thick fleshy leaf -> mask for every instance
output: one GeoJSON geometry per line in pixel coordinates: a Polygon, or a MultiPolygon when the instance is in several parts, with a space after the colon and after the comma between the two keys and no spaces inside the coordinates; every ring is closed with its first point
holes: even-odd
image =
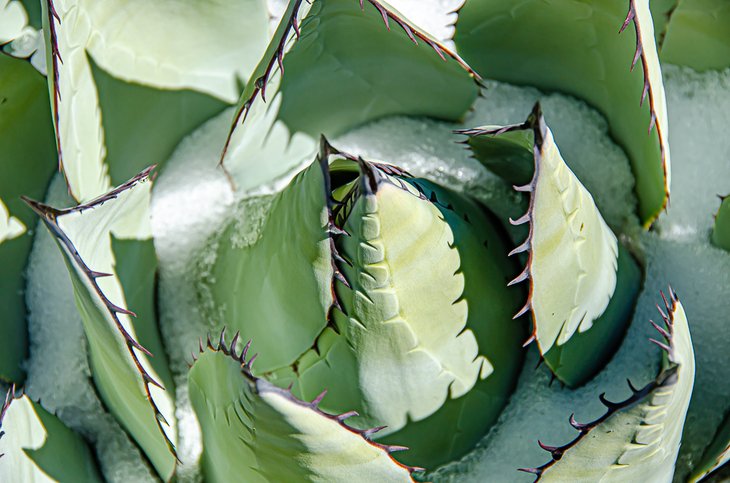
{"type": "Polygon", "coordinates": [[[311,3],[295,0],[290,3],[264,56],[243,93],[222,158],[223,163],[239,190],[245,191],[283,176],[315,157],[317,146],[315,139],[321,134],[335,136],[357,125],[383,116],[397,114],[418,115],[457,120],[467,111],[477,95],[476,75],[459,57],[402,18],[387,4],[373,0],[316,0],[311,3]]]}
{"type": "Polygon", "coordinates": [[[549,2],[538,0],[497,0],[488,2],[468,1],[460,11],[455,40],[460,53],[484,76],[512,83],[533,85],[546,89],[558,90],[582,97],[606,115],[612,133],[629,154],[636,180],[640,217],[645,224],[650,224],[665,206],[669,195],[670,173],[666,104],[648,0],[630,0],[628,18],[626,12],[627,2],[616,0],[560,0],[549,2]],[[635,34],[619,32],[633,23],[635,34]],[[643,75],[630,68],[639,62],[643,75]]]}
{"type": "Polygon", "coordinates": [[[670,18],[666,26],[661,47],[661,60],[665,62],[688,66],[698,71],[714,69],[720,70],[730,66],[730,3],[724,0],[677,0],[675,8],[671,12],[670,18]]]}
{"type": "Polygon", "coordinates": [[[361,416],[354,421],[361,426],[388,425],[378,438],[388,435],[388,440],[413,446],[412,450],[399,456],[399,460],[435,467],[463,455],[479,440],[496,418],[510,395],[522,360],[520,325],[510,321],[511,314],[519,305],[520,292],[506,287],[506,282],[517,269],[506,257],[506,245],[493,220],[475,202],[424,180],[414,179],[394,166],[363,161],[324,144],[318,161],[330,167],[335,204],[332,208],[332,255],[336,298],[326,327],[314,340],[313,347],[288,368],[270,376],[280,385],[294,383],[294,391],[306,398],[314,397],[327,387],[329,391],[321,406],[332,411],[356,409],[361,416]],[[451,437],[433,438],[424,437],[438,428],[454,428],[451,437]]]}
{"type": "Polygon", "coordinates": [[[204,450],[202,464],[207,479],[213,482],[236,481],[256,482],[283,481],[315,481],[319,482],[412,481],[411,474],[413,469],[396,462],[389,453],[404,448],[386,446],[371,442],[369,438],[375,430],[360,431],[347,426],[344,420],[353,414],[329,415],[318,409],[319,398],[307,403],[296,398],[290,392],[251,375],[251,360],[246,360],[248,346],[239,354],[236,347],[237,334],[229,346],[222,333],[219,342],[215,347],[209,340],[207,348],[200,347],[201,351],[192,365],[188,376],[191,401],[202,429],[204,450]]]}
{"type": "Polygon", "coordinates": [[[42,197],[53,173],[56,161],[52,122],[48,114],[48,96],[45,79],[26,61],[12,58],[0,53],[0,204],[0,259],[1,274],[0,281],[0,340],[6,341],[0,351],[0,379],[21,382],[24,376],[20,364],[26,358],[28,340],[25,314],[26,310],[23,291],[24,285],[23,272],[30,250],[32,234],[24,229],[19,237],[20,227],[31,227],[35,218],[33,214],[21,201],[20,195],[42,197]]]}
{"type": "Polygon", "coordinates": [[[67,427],[55,416],[49,413],[37,403],[32,401],[26,395],[14,396],[14,386],[8,392],[0,409],[0,482],[99,482],[103,481],[95,465],[92,453],[83,439],[67,427]]]}
{"type": "MultiPolygon", "coordinates": [[[[170,480],[175,468],[175,460],[173,443],[176,439],[173,398],[156,380],[158,376],[147,358],[148,352],[137,340],[135,331],[120,280],[115,274],[115,262],[111,236],[127,239],[145,239],[150,237],[149,221],[146,217],[150,194],[149,169],[131,180],[88,204],[64,210],[59,210],[25,199],[39,215],[57,242],[66,262],[74,289],[75,298],[89,346],[90,365],[94,382],[105,405],[138,444],[164,480],[170,480]]],[[[155,321],[145,320],[149,325],[155,321]]]]}
{"type": "Polygon", "coordinates": [[[0,0],[0,45],[7,43],[20,36],[23,30],[27,26],[28,20],[28,16],[21,2],[17,0],[0,0]]]}
{"type": "Polygon", "coordinates": [[[572,442],[560,447],[553,447],[540,443],[552,456],[552,460],[539,468],[522,470],[537,474],[538,481],[603,481],[608,482],[645,481],[668,482],[672,481],[675,463],[679,449],[686,414],[693,389],[695,369],[694,356],[687,317],[681,304],[670,288],[670,302],[665,299],[666,313],[659,309],[665,323],[665,327],[654,324],[664,340],[660,341],[652,340],[666,351],[663,367],[656,379],[640,389],[632,387],[632,395],[626,400],[618,403],[610,402],[601,394],[600,399],[607,408],[607,412],[597,420],[586,424],[577,423],[571,416],[570,424],[581,433],[572,442]]]}
{"type": "MultiPolygon", "coordinates": [[[[122,80],[171,89],[191,89],[208,94],[230,103],[235,102],[239,94],[238,81],[245,82],[264,51],[268,38],[268,10],[265,0],[200,0],[193,2],[178,0],[166,0],[151,2],[144,0],[103,1],[82,0],[75,3],[75,22],[85,23],[86,50],[101,68],[122,80]]],[[[58,8],[61,0],[53,0],[58,8]]]]}
{"type": "Polygon", "coordinates": [[[212,272],[210,292],[215,306],[219,308],[213,316],[218,322],[232,330],[240,331],[243,338],[254,340],[254,350],[261,354],[257,364],[257,370],[271,371],[291,364],[310,347],[317,336],[326,327],[326,320],[333,298],[331,283],[333,275],[330,240],[328,229],[327,190],[329,183],[327,170],[317,162],[298,174],[286,189],[277,194],[267,215],[259,238],[247,242],[235,221],[222,233],[215,265],[212,272]]]}
{"type": "MultiPolygon", "coordinates": [[[[480,161],[487,166],[501,166],[515,158],[518,169],[524,170],[524,154],[534,150],[534,165],[531,182],[514,189],[531,194],[528,212],[513,223],[517,225],[529,223],[530,231],[526,240],[509,254],[529,253],[526,269],[509,284],[530,280],[530,297],[518,316],[531,309],[533,320],[533,336],[544,356],[555,350],[546,360],[555,374],[569,385],[578,385],[597,372],[621,340],[639,289],[640,273],[629,253],[620,249],[617,239],[603,219],[590,194],[565,163],[537,104],[527,121],[520,125],[473,129],[460,132],[470,136],[469,143],[480,161]],[[593,328],[598,323],[602,329],[568,348],[564,346],[577,334],[584,334],[593,328]],[[621,285],[618,296],[614,297],[620,279],[621,285]],[[521,148],[523,156],[513,154],[521,148]],[[501,136],[509,136],[500,144],[501,136]],[[623,261],[619,264],[619,251],[623,261]],[[485,146],[493,148],[485,151],[485,146]]],[[[524,173],[515,171],[512,175],[524,178],[524,173]]]]}
{"type": "MultiPolygon", "coordinates": [[[[74,199],[87,201],[106,192],[112,184],[121,183],[147,165],[164,161],[184,135],[224,107],[224,103],[208,96],[211,91],[233,102],[236,96],[236,72],[204,67],[202,72],[195,69],[184,70],[193,77],[186,80],[180,78],[180,70],[172,67],[177,61],[185,65],[200,61],[200,49],[212,48],[219,26],[201,20],[196,7],[176,1],[158,2],[145,8],[147,2],[125,3],[125,7],[115,4],[92,2],[73,3],[63,0],[45,0],[44,21],[49,78],[60,163],[74,199]],[[145,52],[132,49],[125,43],[134,44],[127,36],[145,22],[156,21],[162,15],[167,26],[173,19],[181,24],[195,17],[197,38],[187,29],[173,41],[150,41],[145,52]],[[155,88],[128,84],[108,73],[155,88]],[[198,47],[178,52],[185,42],[193,42],[198,47]],[[189,87],[199,88],[199,92],[184,90],[189,87]],[[100,24],[104,26],[103,34],[98,29],[100,24]],[[167,53],[154,51],[169,48],[167,53]],[[168,55],[164,61],[158,57],[168,55]]],[[[247,35],[235,21],[244,7],[239,5],[199,6],[216,18],[231,12],[227,25],[234,21],[237,34],[247,35]]],[[[237,56],[223,53],[210,58],[212,62],[237,62],[237,56]]],[[[230,45],[230,53],[242,48],[237,44],[214,44],[219,48],[230,45]]],[[[248,54],[255,59],[260,55],[261,47],[248,54]]],[[[146,35],[132,35],[137,41],[144,42],[146,35]]],[[[148,29],[149,35],[157,35],[158,29],[148,29]]],[[[256,23],[255,8],[250,20],[256,23]]],[[[224,28],[220,34],[228,38],[224,28]]],[[[258,42],[266,42],[264,34],[258,42]]]]}
{"type": "Polygon", "coordinates": [[[717,246],[726,250],[730,251],[730,197],[726,196],[721,199],[720,207],[715,217],[715,221],[711,237],[712,243],[717,246]]]}

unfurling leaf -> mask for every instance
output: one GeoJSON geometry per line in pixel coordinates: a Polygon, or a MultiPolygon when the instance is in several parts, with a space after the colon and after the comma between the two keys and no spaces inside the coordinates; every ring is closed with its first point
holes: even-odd
{"type": "MultiPolygon", "coordinates": [[[[173,476],[176,461],[173,444],[176,439],[173,396],[157,382],[158,376],[147,358],[148,352],[138,341],[130,317],[134,314],[126,308],[125,296],[120,281],[116,275],[112,236],[128,239],[148,238],[150,234],[149,221],[146,217],[150,188],[149,169],[128,182],[87,204],[64,210],[60,210],[26,199],[27,203],[36,211],[55,239],[64,257],[73,286],[76,304],[80,314],[89,347],[90,365],[94,382],[105,404],[149,458],[160,476],[166,481],[173,476]]],[[[154,320],[147,320],[143,323],[152,324],[154,320]]]]}
{"type": "Polygon", "coordinates": [[[640,272],[630,254],[622,248],[599,212],[591,195],[565,163],[537,104],[527,121],[519,125],[470,129],[459,132],[469,135],[468,143],[479,160],[489,168],[496,167],[510,178],[520,181],[526,177],[525,159],[528,154],[534,158],[531,181],[514,189],[530,194],[530,204],[526,215],[510,222],[516,225],[529,223],[530,230],[527,239],[509,254],[514,255],[525,252],[529,255],[524,271],[509,284],[530,280],[530,293],[527,303],[515,318],[531,310],[534,331],[528,342],[535,340],[548,365],[560,380],[572,386],[580,385],[599,370],[621,341],[640,287],[640,272]],[[509,160],[516,163],[514,169],[510,169],[509,160]]]}
{"type": "Polygon", "coordinates": [[[95,465],[93,456],[86,443],[82,438],[67,427],[55,416],[46,411],[40,404],[32,401],[25,395],[15,396],[13,385],[0,406],[0,482],[37,482],[41,483],[62,482],[83,482],[94,483],[103,481],[95,465]]]}
{"type": "Polygon", "coordinates": [[[606,413],[594,422],[579,424],[571,415],[570,424],[581,433],[567,445],[555,447],[539,444],[552,455],[552,460],[539,468],[522,470],[536,474],[539,481],[589,481],[616,482],[639,481],[668,483],[672,481],[684,423],[693,388],[695,371],[694,353],[686,314],[676,295],[670,290],[670,301],[664,299],[666,312],[659,308],[665,327],[654,324],[660,335],[659,340],[651,340],[664,349],[664,360],[662,368],[656,379],[639,390],[630,385],[633,394],[626,400],[616,403],[608,401],[602,394],[599,398],[607,408],[606,413]]]}
{"type": "Polygon", "coordinates": [[[329,389],[321,406],[332,411],[358,410],[357,424],[389,426],[379,437],[391,434],[419,448],[407,457],[436,466],[466,453],[495,421],[515,383],[522,359],[522,327],[509,319],[519,303],[520,292],[505,285],[517,268],[507,258],[504,237],[489,214],[472,200],[425,180],[415,179],[395,166],[366,161],[336,150],[323,140],[319,158],[274,198],[258,239],[248,244],[240,243],[235,221],[223,233],[208,289],[213,296],[214,316],[221,316],[226,326],[253,340],[255,352],[262,353],[255,372],[282,386],[292,383],[294,392],[307,399],[329,389]],[[423,434],[440,424],[466,428],[451,437],[423,439],[423,434]],[[408,428],[412,421],[420,427],[408,428]]]}
{"type": "Polygon", "coordinates": [[[229,344],[221,332],[220,341],[215,345],[209,341],[196,357],[188,376],[191,401],[201,426],[205,450],[202,464],[207,480],[213,482],[243,481],[264,483],[277,481],[346,482],[384,481],[391,482],[410,482],[413,469],[396,462],[389,453],[406,448],[377,444],[368,439],[377,429],[361,431],[348,426],[344,421],[353,414],[328,415],[318,408],[321,397],[309,402],[299,400],[288,390],[280,388],[251,374],[252,359],[248,359],[249,344],[239,353],[237,347],[238,333],[229,344]]]}

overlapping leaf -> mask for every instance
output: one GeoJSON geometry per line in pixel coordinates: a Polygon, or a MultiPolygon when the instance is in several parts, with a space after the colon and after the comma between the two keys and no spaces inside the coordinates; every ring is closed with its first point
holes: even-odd
{"type": "Polygon", "coordinates": [[[502,0],[488,2],[470,1],[460,10],[455,39],[459,51],[483,76],[518,84],[531,84],[545,89],[558,90],[582,97],[606,114],[611,132],[628,153],[634,171],[641,220],[648,226],[667,204],[670,182],[670,160],[666,104],[648,0],[630,0],[628,17],[626,11],[627,2],[618,0],[562,0],[551,2],[539,0],[502,0]],[[634,25],[634,34],[618,32],[634,25]],[[643,73],[632,71],[638,63],[643,73]]]}
{"type": "MultiPolygon", "coordinates": [[[[137,341],[135,329],[130,318],[134,314],[125,308],[126,303],[121,283],[115,274],[115,262],[111,236],[128,239],[144,239],[150,236],[149,221],[146,216],[150,190],[149,174],[147,170],[131,180],[88,204],[64,210],[59,210],[30,200],[26,200],[39,215],[55,239],[64,257],[73,286],[76,304],[80,314],[89,347],[90,367],[95,384],[103,401],[141,448],[164,480],[169,480],[174,472],[176,462],[173,445],[176,438],[173,397],[157,382],[158,376],[147,358],[149,352],[137,341]]],[[[147,320],[143,323],[154,324],[154,320],[147,320]]]]}
{"type": "Polygon", "coordinates": [[[318,408],[321,397],[309,402],[299,400],[288,390],[279,388],[250,374],[252,359],[247,359],[248,345],[239,353],[237,347],[238,335],[228,344],[222,332],[219,343],[214,346],[209,339],[207,349],[202,346],[189,372],[190,398],[202,428],[204,445],[203,466],[207,479],[214,482],[241,480],[250,482],[290,481],[352,482],[381,481],[413,481],[410,473],[415,469],[401,465],[389,453],[405,448],[373,443],[369,438],[377,429],[362,431],[348,426],[344,421],[353,414],[328,415],[318,408]]]}
{"type": "Polygon", "coordinates": [[[672,481],[675,463],[679,449],[684,423],[692,392],[695,372],[694,353],[687,318],[681,304],[670,288],[670,301],[664,299],[666,312],[659,309],[664,321],[664,327],[654,324],[664,341],[654,341],[665,351],[663,367],[656,379],[640,389],[631,386],[632,394],[627,400],[618,403],[610,402],[601,394],[600,399],[607,408],[606,413],[595,421],[585,424],[577,423],[571,416],[570,424],[581,433],[567,445],[555,447],[539,444],[552,455],[552,460],[539,468],[522,470],[535,473],[538,481],[637,481],[668,482],[672,481]]]}

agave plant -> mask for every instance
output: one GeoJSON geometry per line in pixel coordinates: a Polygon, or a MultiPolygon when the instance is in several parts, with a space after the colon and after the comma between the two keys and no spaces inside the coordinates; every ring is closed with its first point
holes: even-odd
{"type": "Polygon", "coordinates": [[[327,0],[180,2],[0,1],[0,301],[0,384],[5,395],[0,412],[0,481],[606,481],[694,481],[727,478],[730,443],[727,354],[730,269],[730,140],[720,132],[730,113],[730,5],[720,0],[464,0],[429,1],[327,0]]]}

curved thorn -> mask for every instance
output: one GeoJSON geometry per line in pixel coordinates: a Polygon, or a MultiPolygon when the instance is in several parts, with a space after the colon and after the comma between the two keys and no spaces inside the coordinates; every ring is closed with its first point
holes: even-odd
{"type": "Polygon", "coordinates": [[[518,318],[520,317],[529,311],[531,307],[530,302],[529,300],[513,317],[513,320],[518,318]]]}
{"type": "Polygon", "coordinates": [[[509,220],[510,224],[514,226],[518,226],[528,222],[530,221],[530,212],[526,213],[516,220],[513,220],[510,216],[509,220]]]}

